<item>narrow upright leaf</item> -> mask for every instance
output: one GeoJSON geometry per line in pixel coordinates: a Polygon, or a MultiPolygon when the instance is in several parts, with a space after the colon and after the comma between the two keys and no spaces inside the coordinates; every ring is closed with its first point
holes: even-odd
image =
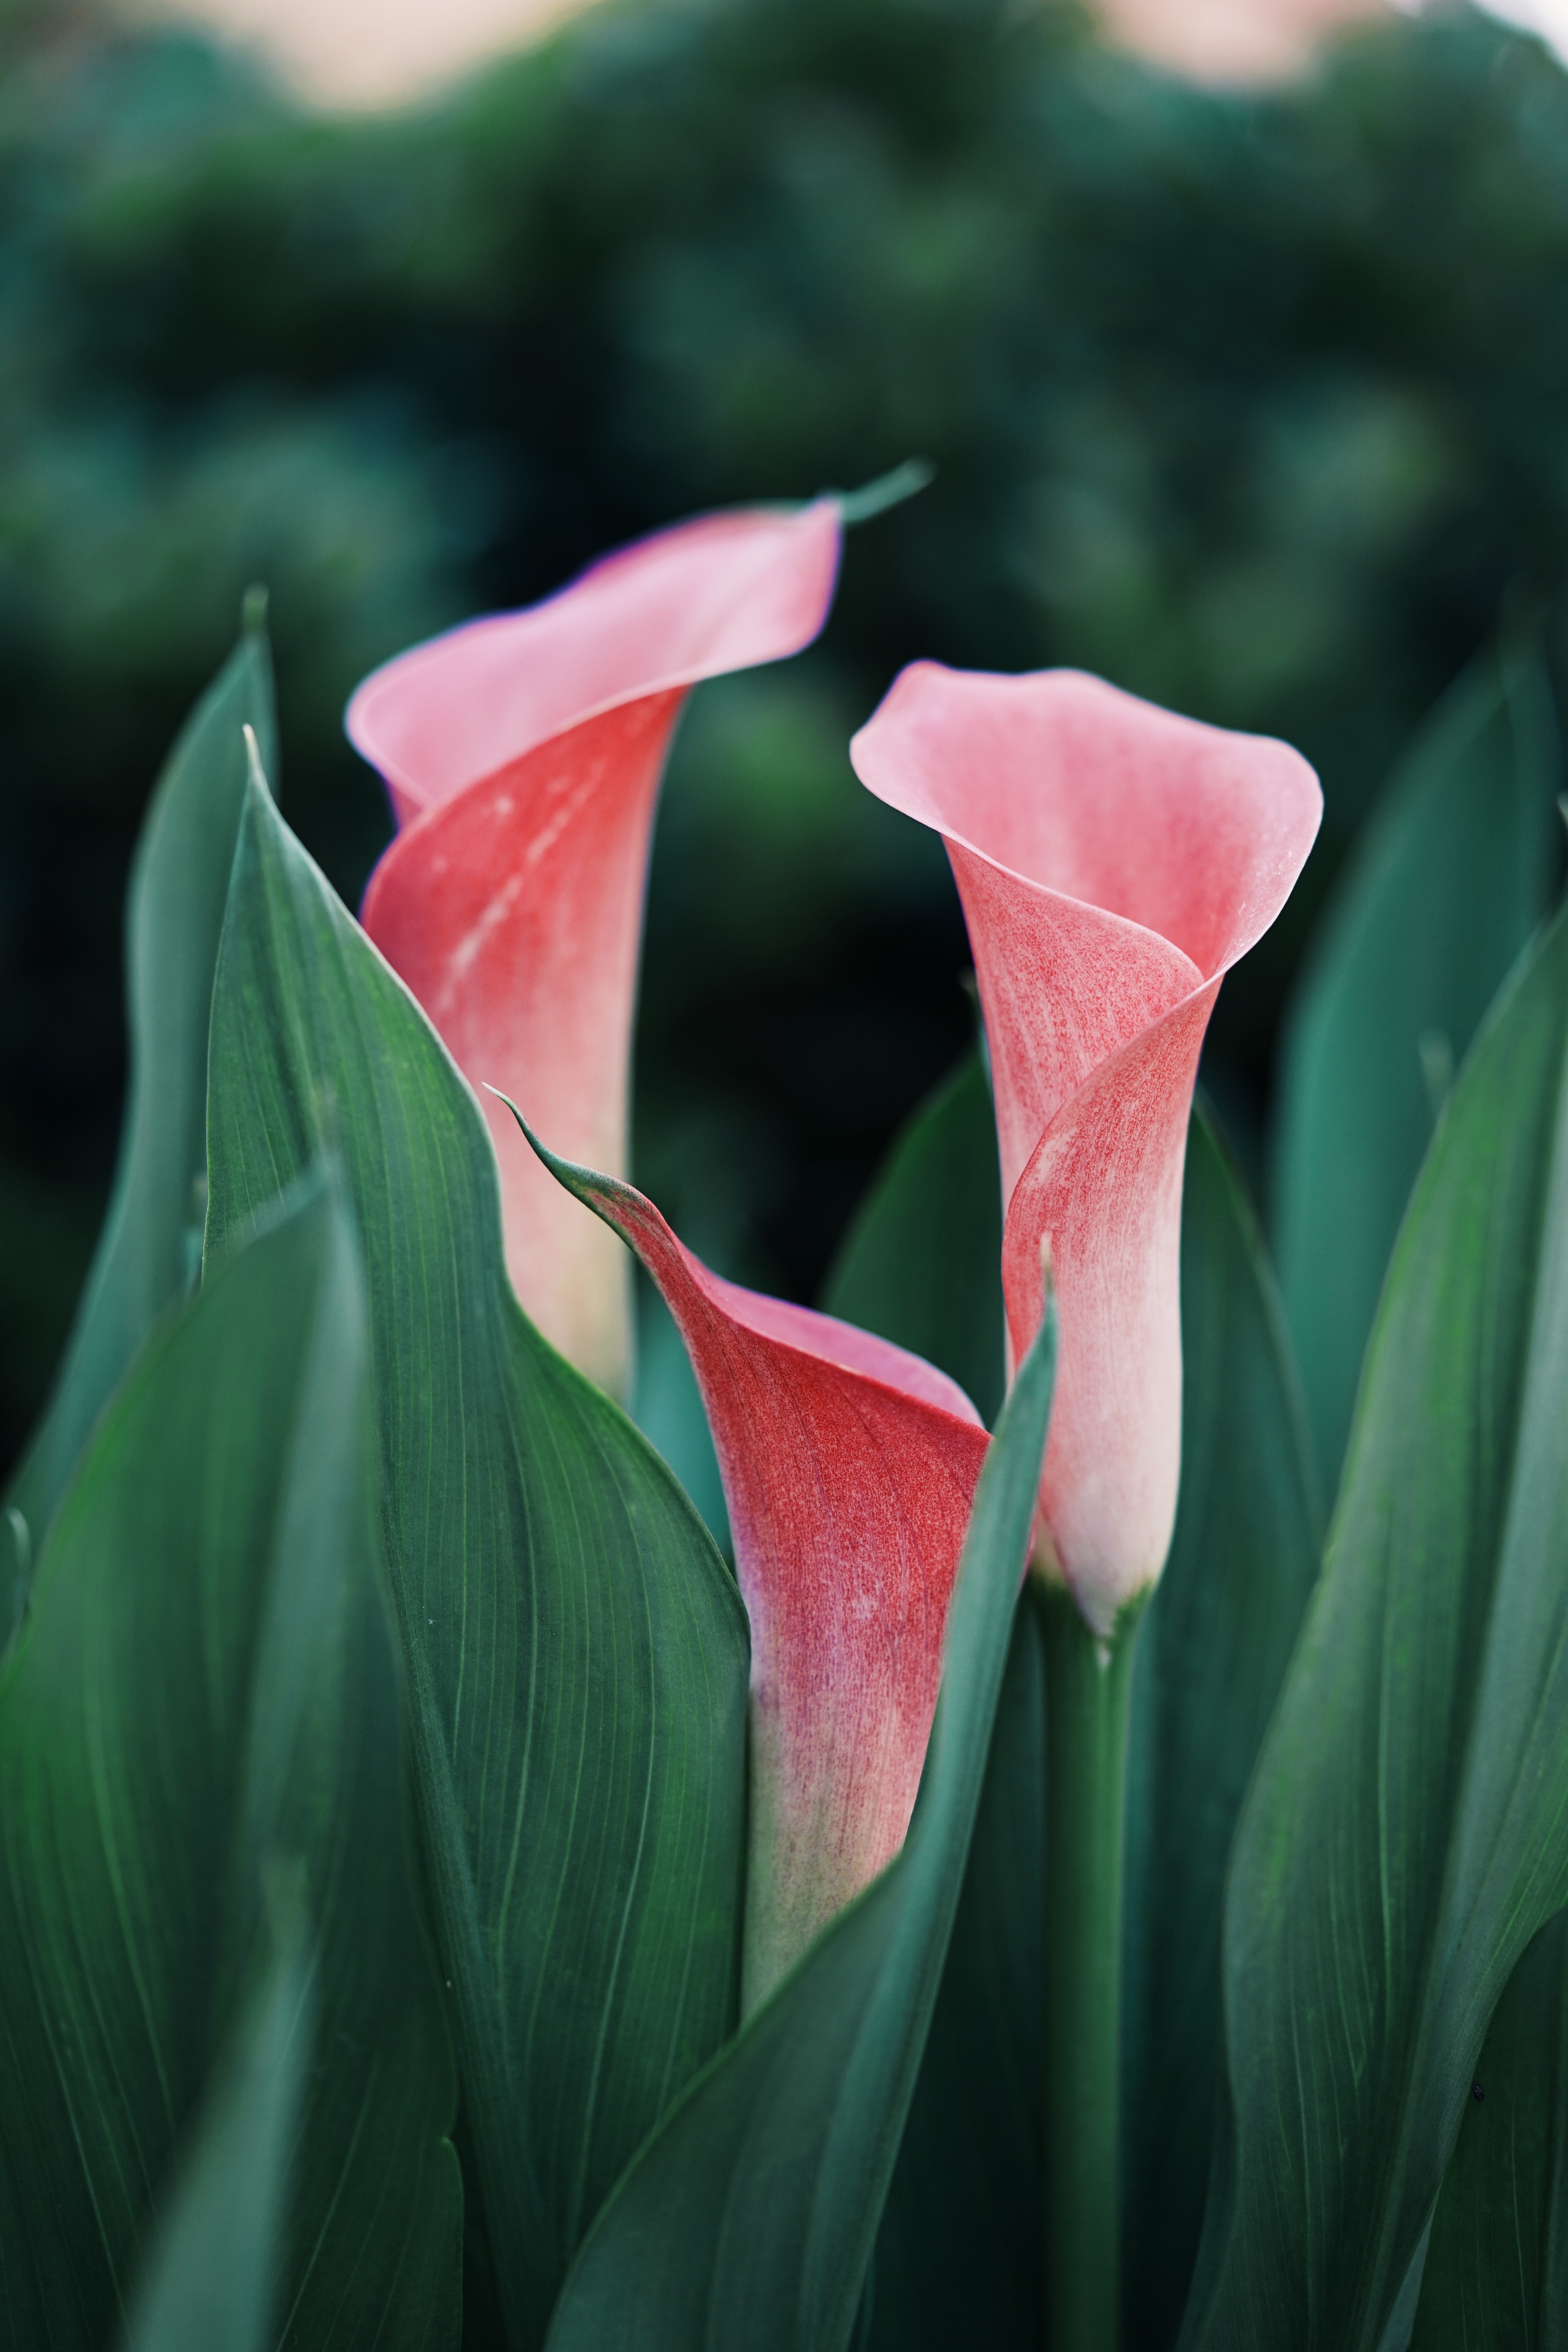
{"type": "Polygon", "coordinates": [[[1282,1288],[1321,1468],[1331,1495],[1339,1475],[1363,1353],[1395,1234],[1432,1132],[1436,1102],[1467,1051],[1489,1003],[1548,906],[1561,855],[1553,802],[1562,776],[1550,688],[1537,652],[1509,647],[1483,651],[1434,714],[1394,774],[1348,864],[1302,976],[1287,1022],[1276,1180],[1276,1227],[1282,1288]]]}
{"type": "Polygon", "coordinates": [[[685,1496],[619,1410],[554,1353],[522,1316],[505,1274],[496,1163],[478,1105],[424,1014],[329,888],[258,784],[244,819],[214,1000],[209,1112],[209,1245],[237,1228],[333,1136],[365,1240],[385,1528],[406,1664],[424,1840],[488,2231],[515,2352],[540,2342],[566,2265],[616,2177],[684,2084],[735,2023],[742,1887],[747,1628],[735,1584],[685,1496]]]}
{"type": "Polygon", "coordinates": [[[1225,1913],[1225,2010],[1232,2116],[1184,2344],[1247,2352],[1373,2352],[1415,2254],[1461,2126],[1489,2018],[1525,1945],[1568,1896],[1568,1451],[1562,1443],[1568,1354],[1568,920],[1559,917],[1503,992],[1449,1098],[1396,1244],[1372,1340],[1328,1555],[1238,1827],[1225,1913]]]}
{"type": "Polygon", "coordinates": [[[1019,1600],[968,1862],[939,1991],[877,2239],[871,2285],[868,2352],[943,2352],[970,2342],[990,2352],[1039,2352],[1043,2266],[1041,2107],[1045,1896],[1045,1754],[1044,1673],[1039,1611],[1027,1591],[1019,1600]]]}
{"type": "MultiPolygon", "coordinates": [[[[270,663],[258,614],[192,717],[164,767],[144,822],[131,877],[126,920],[126,992],[131,1036],[130,1089],[110,1205],[52,1399],[6,1498],[26,1523],[26,1549],[36,1561],[67,1480],[94,1421],[156,1318],[190,1283],[198,1262],[204,1211],[205,1072],[213,974],[247,773],[242,726],[250,724],[266,756],[271,757],[274,728],[270,663]]],[[[0,1579],[0,1645],[25,1598],[25,1559],[16,1576],[0,1579]]]]}
{"type": "Polygon", "coordinates": [[[988,1427],[994,1422],[1004,1392],[1004,1312],[1001,1284],[1002,1200],[994,1113],[983,1057],[976,1048],[916,1111],[898,1138],[845,1238],[823,1294],[823,1309],[920,1354],[949,1374],[971,1396],[988,1427]]]}
{"type": "Polygon", "coordinates": [[[1496,2010],[1480,2055],[1455,2153],[1438,2197],[1410,2352],[1562,2352],[1568,2344],[1568,1912],[1559,1913],[1525,1950],[1496,2010]]]}
{"type": "Polygon", "coordinates": [[[744,2345],[753,2352],[844,2352],[855,2326],[866,2273],[938,1990],[980,1799],[1046,1437],[1056,1356],[1055,1316],[1049,1311],[1002,1415],[981,1479],[950,1612],[943,1678],[919,1803],[901,1854],[826,1932],[691,2091],[627,2175],[578,2259],[551,2330],[550,2352],[690,2352],[691,2347],[744,2345]]]}
{"type": "Polygon", "coordinates": [[[319,1181],[217,1274],[197,1300],[143,1350],[94,1436],[40,1561],[33,1603],[0,1685],[0,2306],[16,2345],[96,2352],[118,2336],[150,2224],[168,2193],[265,1946],[268,1882],[291,1873],[312,1932],[320,2059],[310,2073],[292,2171],[276,2326],[268,2338],[299,2352],[364,2344],[435,2352],[457,2340],[460,2186],[448,2143],[455,2087],[438,1990],[409,1894],[398,1676],[377,1561],[368,1426],[363,1279],[343,1212],[319,1181]]]}
{"type": "Polygon", "coordinates": [[[1129,1769],[1123,1995],[1122,2130],[1123,2134],[1122,2308],[1126,2344],[1154,2352],[1176,2340],[1200,2235],[1223,2063],[1220,1986],[1221,1904],[1235,1824],[1319,1567],[1321,1527],[1305,1420],[1275,1287],[1253,1216],[1202,1103],[1188,1130],[1182,1232],[1183,1472],[1173,1549],[1142,1627],[1133,1668],[1129,1769]]]}
{"type": "Polygon", "coordinates": [[[161,2223],[127,2330],[126,2352],[261,2352],[273,2338],[272,2322],[283,2268],[289,2156],[301,2115],[310,2042],[310,1983],[301,1936],[276,1951],[206,2099],[161,2223]]]}

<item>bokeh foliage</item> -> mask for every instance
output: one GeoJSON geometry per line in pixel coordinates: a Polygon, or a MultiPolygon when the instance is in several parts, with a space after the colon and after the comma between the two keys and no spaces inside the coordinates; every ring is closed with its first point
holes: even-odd
{"type": "Polygon", "coordinates": [[[469,609],[528,599],[614,541],[706,503],[856,483],[916,450],[937,462],[935,487],[851,540],[838,611],[813,656],[701,696],[679,745],[656,851],[637,1097],[640,1171],[690,1241],[733,1273],[809,1297],[887,1136],[965,1041],[963,929],[940,857],[854,786],[843,746],[900,662],[918,653],[996,667],[1076,661],[1200,716],[1289,736],[1321,766],[1330,803],[1323,847],[1285,921],[1221,999],[1208,1078],[1244,1153],[1284,986],[1322,888],[1394,750],[1513,599],[1552,608],[1568,557],[1568,78],[1538,45],[1465,10],[1358,33],[1300,89],[1246,100],[1188,91],[1102,51],[1066,7],[1006,0],[625,0],[426,110],[373,121],[311,119],[250,66],[184,36],[124,33],[79,5],[0,15],[0,1446],[20,1444],[68,1318],[108,1183],[122,1078],[119,911],[133,833],[168,740],[228,643],[246,582],[269,582],[292,820],[351,898],[388,829],[378,790],[341,741],[341,700],[376,658],[469,609]]]}

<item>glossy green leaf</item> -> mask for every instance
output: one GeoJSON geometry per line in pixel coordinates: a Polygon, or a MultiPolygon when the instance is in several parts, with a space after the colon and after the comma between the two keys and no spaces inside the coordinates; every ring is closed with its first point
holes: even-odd
{"type": "Polygon", "coordinates": [[[1001,1179],[991,1092],[981,1052],[977,1047],[919,1108],[900,1135],[850,1228],[824,1289],[823,1309],[919,1353],[959,1381],[990,1426],[1004,1391],[1004,1318],[1000,1275],[1002,1224],[1001,1179]]]}
{"type": "Polygon", "coordinates": [[[312,2026],[311,1984],[302,1937],[297,1934],[276,1952],[206,2100],[158,2229],[126,2332],[126,2352],[263,2352],[273,2337],[273,2323],[283,2271],[290,2151],[302,2115],[312,2026]]]}
{"type": "Polygon", "coordinates": [[[24,1600],[30,1561],[37,1557],[67,1480],[93,1423],[155,1319],[193,1281],[199,1259],[204,1207],[205,1071],[213,976],[246,781],[245,723],[268,754],[275,736],[270,665],[258,604],[237,648],[185,726],[153,795],[132,866],[126,914],[126,993],[131,1038],[130,1087],[115,1182],[106,1221],[51,1401],[5,1499],[26,1529],[0,1575],[0,1644],[5,1641],[24,1600]]]}
{"type": "Polygon", "coordinates": [[[1410,2352],[1561,2352],[1568,2343],[1568,1913],[1560,1913],[1536,1936],[1516,1968],[1492,2019],[1435,2215],[1410,2352]]]}
{"type": "Polygon", "coordinates": [[[1327,1558],[1239,1824],[1226,1897],[1224,1952],[1230,2114],[1185,2345],[1373,2352],[1413,2261],[1460,2126],[1489,2015],[1527,1942],[1568,1897],[1568,1456],[1562,1438],[1568,1352],[1568,922],[1558,919],[1502,994],[1449,1098],[1396,1245],[1372,1343],[1327,1558]]]}
{"type": "Polygon", "coordinates": [[[1201,2231],[1221,2071],[1220,1935],[1224,1885],[1235,1825],[1319,1567],[1321,1530],[1304,1415],[1275,1287],[1255,1221],[1213,1124],[1200,1103],[1190,1125],[1184,1192],[1181,1269],[1184,1389],[1182,1487],[1170,1556],[1142,1629],[1133,1667],[1128,1790],[1127,1893],[1123,1957],[1122,2326],[1128,2352],[1171,2346],[1178,2334],[1201,2231]]]}
{"type": "Polygon", "coordinates": [[[1486,650],[1446,698],[1394,776],[1349,861],[1302,976],[1287,1022],[1275,1186],[1276,1230],[1281,1284],[1320,1461],[1331,1493],[1339,1474],[1363,1354],[1395,1234],[1433,1129],[1435,1110],[1495,993],[1549,905],[1562,850],[1554,802],[1562,776],[1550,688],[1536,651],[1486,650]]]}
{"type": "Polygon", "coordinates": [[[550,2334],[550,2352],[665,2352],[743,2345],[752,2352],[842,2352],[852,2337],[878,2226],[941,1979],[978,1807],[1033,1516],[1055,1368],[1055,1316],[1050,1316],[1020,1370],[981,1476],[950,1613],[942,1685],[915,1816],[900,1856],[828,1929],[693,2088],[624,2179],[574,2267],[550,2334]]]}
{"type": "Polygon", "coordinates": [[[214,1000],[209,1110],[209,1239],[227,1234],[335,1137],[366,1247],[386,1540],[407,1665],[424,1843],[491,2250],[514,2347],[538,2344],[570,2258],[618,2174],[679,2090],[732,2030],[737,2006],[748,1633],[736,1586],[684,1494],[625,1415],[555,1354],[522,1316],[504,1275],[496,1165],[482,1114],[426,1018],[255,786],[244,818],[214,1000]]]}
{"type": "Polygon", "coordinates": [[[0,1693],[0,2294],[10,2342],[30,2348],[102,2347],[118,2331],[150,2218],[176,2180],[185,2141],[266,1945],[268,1884],[289,1877],[313,1931],[321,2060],[310,2074],[293,2176],[279,2320],[286,2346],[451,2347],[457,2334],[461,2185],[448,2142],[455,2084],[437,1980],[410,1897],[398,1674],[376,1556],[363,1276],[344,1213],[317,1180],[142,1351],[104,1416],[57,1517],[0,1693]]]}

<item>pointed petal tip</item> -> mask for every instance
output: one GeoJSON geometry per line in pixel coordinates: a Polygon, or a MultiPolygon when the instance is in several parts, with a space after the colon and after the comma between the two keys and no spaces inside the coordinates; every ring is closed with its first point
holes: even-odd
{"type": "Polygon", "coordinates": [[[626,1239],[618,1220],[603,1205],[609,1200],[637,1203],[658,1216],[657,1210],[624,1181],[576,1162],[552,1151],[532,1128],[512,1097],[487,1081],[481,1081],[482,1090],[502,1104],[510,1114],[537,1159],[565,1190],[586,1205],[626,1239]]]}
{"type": "Polygon", "coordinates": [[[680,1320],[672,1287],[676,1266],[712,1308],[752,1334],[920,1402],[964,1423],[984,1429],[981,1414],[959,1384],[923,1359],[837,1318],[748,1288],[715,1274],[681,1242],[655,1203],[631,1183],[565,1160],[543,1144],[511,1097],[486,1082],[484,1090],[504,1104],[542,1163],[570,1192],[590,1208],[640,1255],[680,1320]]]}

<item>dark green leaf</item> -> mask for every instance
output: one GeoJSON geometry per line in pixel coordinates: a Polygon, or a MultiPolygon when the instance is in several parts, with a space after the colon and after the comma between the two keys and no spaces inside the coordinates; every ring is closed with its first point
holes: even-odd
{"type": "Polygon", "coordinates": [[[297,1936],[277,1952],[203,2106],[195,2135],[158,2229],[126,2334],[127,2352],[263,2352],[269,2340],[283,2263],[289,2153],[301,2118],[311,2035],[311,1985],[302,1937],[297,1936]]]}
{"type": "Polygon", "coordinates": [[[1560,1913],[1540,1932],[1520,1960],[1493,2016],[1434,2219],[1411,2352],[1561,2352],[1568,2343],[1568,1913],[1560,1913]]]}
{"type": "Polygon", "coordinates": [[[336,1136],[366,1246],[387,1542],[407,1662],[425,1847],[497,2278],[516,2346],[539,2343],[570,2258],[622,2168],[677,2094],[732,2029],[737,2003],[748,1633],[736,1587],[687,1498],[626,1418],[540,1339],[520,1310],[504,1275],[495,1159],[478,1105],[424,1016],[255,787],[244,819],[214,1001],[209,1115],[210,1235],[230,1233],[336,1136]]]}
{"type": "Polygon", "coordinates": [[[824,1289],[824,1309],[921,1355],[957,1380],[990,1426],[1000,1405],[1004,1388],[1004,1320],[1000,1270],[1002,1231],[1001,1180],[992,1097],[982,1055],[977,1047],[915,1113],[897,1140],[851,1227],[824,1289]]]}
{"type": "Polygon", "coordinates": [[[293,2180],[279,2326],[287,2346],[449,2347],[456,2339],[461,2189],[449,2145],[454,2078],[435,1978],[408,1891],[398,1675],[376,1559],[363,1277],[344,1213],[315,1181],[289,1212],[217,1274],[200,1297],[144,1349],[92,1439],[39,1564],[32,1607],[0,1683],[0,2291],[16,2345],[100,2348],[115,2333],[153,2205],[168,2187],[255,1970],[270,1879],[289,1872],[313,1929],[321,2061],[310,2075],[293,2180]]]}
{"type": "Polygon", "coordinates": [[[1528,956],[1485,1026],[1449,1099],[1397,1243],[1372,1341],[1329,1551],[1238,1828],[1224,1918],[1226,2050],[1234,2113],[1201,2252],[1189,2345],[1372,2352],[1411,2263],[1456,2139],[1490,2012],[1526,1943],[1568,1896],[1568,1451],[1562,1435],[1568,1381],[1568,924],[1561,918],[1528,956]]]}
{"type": "Polygon", "coordinates": [[[1172,1549],[1140,1634],[1134,1663],[1129,1764],[1123,1998],[1123,2333],[1127,2347],[1167,2347],[1178,2333],[1201,2230],[1221,2068],[1220,1928],[1225,1878],[1236,1822],[1318,1570],[1321,1532],[1304,1417],[1275,1288],[1254,1218],[1203,1105],[1190,1124],[1184,1191],[1181,1274],[1184,1388],[1182,1486],[1172,1549]]]}
{"type": "Polygon", "coordinates": [[[689,2094],[622,2183],[574,2265],[550,2335],[552,2352],[689,2352],[693,2346],[744,2346],[751,2352],[843,2352],[855,2326],[862,2288],[942,1975],[978,1807],[1034,1508],[1056,1360],[1053,1315],[1022,1366],[981,1477],[950,1614],[942,1685],[917,1810],[901,1855],[826,1933],[689,2094]]]}
{"type": "Polygon", "coordinates": [[[1045,1909],[1045,1760],[1043,1673],[1039,1613],[1026,1592],[1019,1602],[973,1842],[942,1982],[877,2242],[868,2343],[878,2352],[942,2352],[969,2343],[991,2352],[1038,2352],[1043,2259],[1040,2095],[1045,1909]]]}
{"type": "Polygon", "coordinates": [[[189,1285],[198,1265],[204,1210],[205,1076],[211,986],[247,769],[241,727],[250,724],[265,754],[271,751],[274,726],[270,666],[264,635],[248,627],[236,651],[187,723],[167,763],[149,807],[132,873],[126,915],[126,991],[131,1035],[131,1082],[114,1188],[106,1221],[52,1399],[6,1498],[27,1528],[14,1573],[0,1578],[0,1644],[24,1600],[28,1557],[37,1559],[65,1485],[95,1419],[156,1318],[189,1285]]]}
{"type": "Polygon", "coordinates": [[[1535,651],[1484,652],[1445,699],[1394,775],[1349,864],[1300,982],[1287,1026],[1276,1184],[1276,1222],[1281,1284],[1321,1464],[1331,1491],[1337,1481],[1365,1346],[1395,1234],[1433,1128],[1435,1108],[1496,992],[1548,907],[1561,856],[1554,799],[1562,777],[1550,688],[1535,651]]]}
{"type": "Polygon", "coordinates": [[[677,1328],[657,1287],[639,1265],[637,1270],[637,1334],[634,1419],[689,1496],[719,1545],[728,1552],[730,1542],[728,1514],[715,1449],[698,1383],[677,1328]]]}

